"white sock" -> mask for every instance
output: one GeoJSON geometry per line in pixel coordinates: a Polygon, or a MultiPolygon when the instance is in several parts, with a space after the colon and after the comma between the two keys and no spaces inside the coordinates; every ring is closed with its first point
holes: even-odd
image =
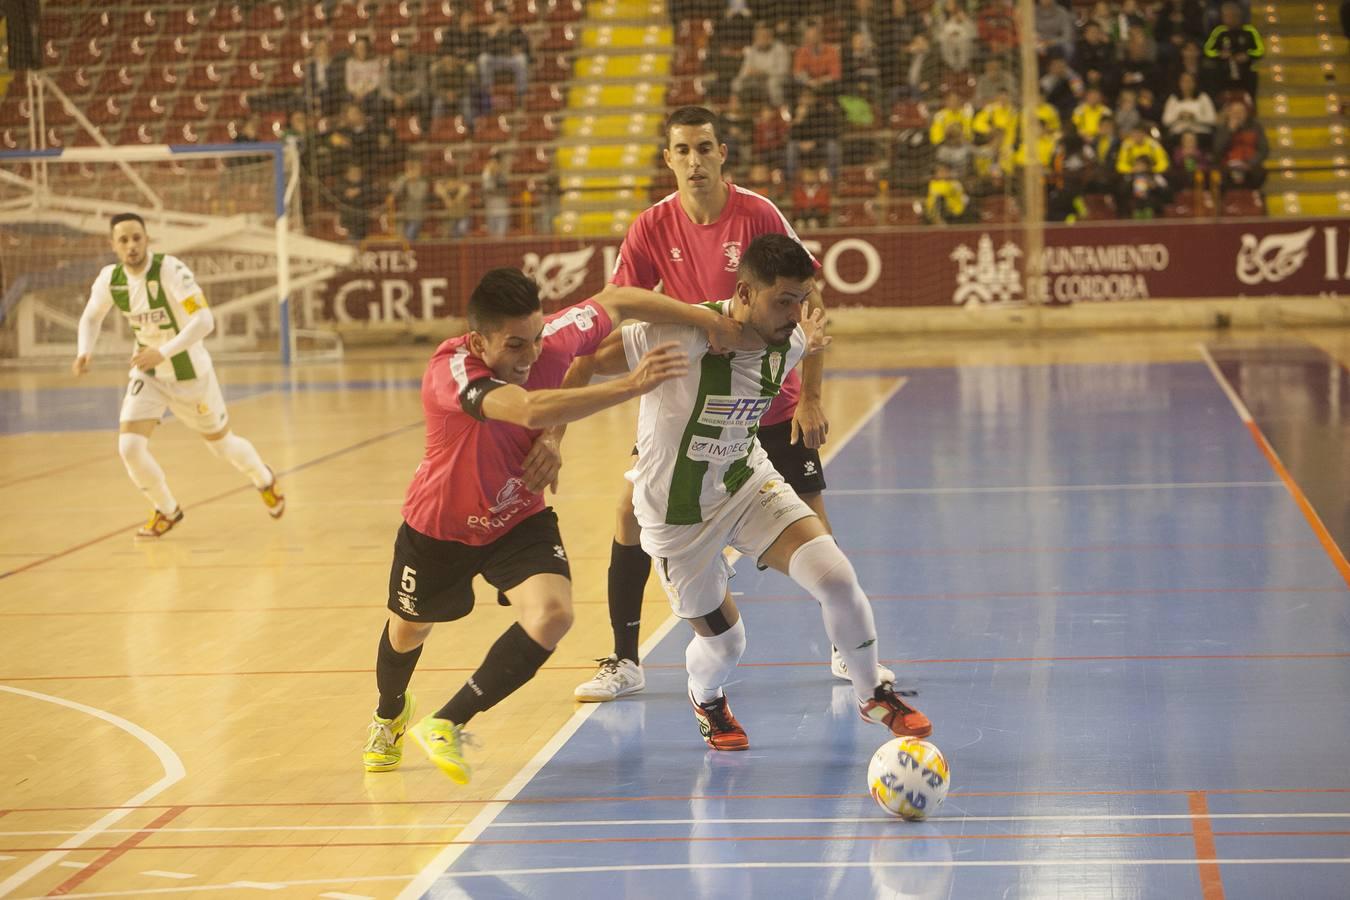
{"type": "Polygon", "coordinates": [[[876,628],[870,602],[858,583],[855,570],[830,535],[822,535],[805,543],[798,548],[789,561],[789,576],[820,602],[827,634],[845,662],[856,693],[861,701],[871,699],[877,686],[877,663],[876,628]]]}
{"type": "Polygon", "coordinates": [[[731,628],[719,635],[705,637],[696,633],[686,649],[686,665],[689,676],[688,684],[691,695],[696,702],[702,704],[714,701],[723,695],[722,688],[737,665],[746,647],[746,636],[743,620],[738,620],[731,628]]]}
{"type": "Polygon", "coordinates": [[[257,489],[261,489],[270,485],[272,481],[272,476],[251,442],[231,432],[217,440],[206,440],[207,445],[213,454],[225,459],[239,471],[247,475],[257,489]]]}
{"type": "Polygon", "coordinates": [[[157,510],[168,515],[178,509],[178,504],[168,488],[164,472],[149,451],[149,441],[146,436],[132,433],[120,433],[118,440],[119,454],[132,481],[148,498],[157,510]]]}

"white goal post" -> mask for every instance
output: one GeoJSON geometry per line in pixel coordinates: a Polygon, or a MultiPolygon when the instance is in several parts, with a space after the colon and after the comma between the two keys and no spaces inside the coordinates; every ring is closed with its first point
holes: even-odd
{"type": "MultiPolygon", "coordinates": [[[[289,365],[294,359],[340,355],[341,343],[334,332],[300,332],[292,326],[291,298],[353,263],[355,248],[303,234],[298,157],[293,143],[262,142],[212,145],[131,145],[0,151],[0,359],[29,360],[74,354],[77,322],[98,269],[115,260],[109,244],[109,220],[115,214],[132,211],[145,219],[153,250],[181,257],[196,274],[218,323],[206,344],[214,355],[270,358],[289,365]]],[[[130,334],[120,316],[109,316],[110,327],[126,338],[130,334]]]]}

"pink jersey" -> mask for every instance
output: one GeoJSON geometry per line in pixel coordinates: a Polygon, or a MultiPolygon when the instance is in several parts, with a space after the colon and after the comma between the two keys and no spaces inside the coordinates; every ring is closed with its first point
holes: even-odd
{"type": "MultiPolygon", "coordinates": [[[[541,431],[504,422],[477,418],[483,394],[502,384],[481,359],[470,352],[466,335],[444,341],[434,353],[422,382],[422,400],[426,422],[426,450],[407,492],[402,514],[409,527],[432,538],[479,546],[491,543],[529,516],[545,508],[544,496],[527,491],[523,482],[523,461],[541,431]]],[[[543,346],[524,386],[526,390],[557,389],[574,358],[592,354],[614,326],[606,311],[592,299],[545,318],[543,346]]]]}
{"type": "MultiPolygon", "coordinates": [[[[723,300],[733,296],[742,252],[758,235],[776,232],[800,240],[786,218],[769,199],[728,182],[729,199],[717,221],[703,226],[692,222],[681,206],[677,194],[671,194],[640,214],[633,222],[621,246],[611,283],[653,289],[660,283],[665,294],[689,303],[723,300]]],[[[793,417],[802,384],[796,369],[785,380],[779,394],[761,420],[761,426],[780,423],[793,417]]]]}

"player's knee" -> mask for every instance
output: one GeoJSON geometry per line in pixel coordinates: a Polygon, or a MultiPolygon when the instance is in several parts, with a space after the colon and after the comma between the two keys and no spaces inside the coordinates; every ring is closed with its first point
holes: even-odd
{"type": "Polygon", "coordinates": [[[203,435],[205,444],[212,454],[219,458],[225,458],[225,439],[229,434],[229,430],[210,435],[203,435]]]}
{"type": "Polygon", "coordinates": [[[148,450],[148,439],[143,435],[127,432],[118,434],[118,453],[124,462],[138,461],[148,450]]]}
{"type": "Polygon", "coordinates": [[[574,615],[571,603],[564,597],[552,597],[539,604],[531,613],[529,617],[532,628],[527,630],[546,635],[555,643],[563,637],[571,628],[574,620],[574,615]]]}
{"type": "Polygon", "coordinates": [[[408,653],[422,645],[433,629],[433,623],[410,622],[399,617],[391,614],[388,627],[389,641],[394,650],[399,653],[408,653]]]}
{"type": "Polygon", "coordinates": [[[793,554],[789,562],[789,576],[819,600],[827,597],[852,595],[858,588],[857,576],[852,566],[830,535],[821,535],[801,545],[793,554]]]}

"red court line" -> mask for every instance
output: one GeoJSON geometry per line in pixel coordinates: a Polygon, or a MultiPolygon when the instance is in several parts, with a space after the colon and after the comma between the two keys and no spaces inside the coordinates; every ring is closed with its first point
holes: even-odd
{"type": "MultiPolygon", "coordinates": [[[[7,571],[0,573],[0,579],[7,578],[72,554],[108,539],[139,527],[143,523],[139,522],[119,528],[73,546],[7,571]]],[[[276,474],[280,476],[288,475],[318,464],[334,457],[372,444],[424,424],[420,421],[402,426],[321,456],[276,474]]],[[[236,494],[254,490],[249,483],[191,504],[193,508],[199,507],[236,494]]],[[[88,615],[93,613],[85,612],[77,615],[88,615]]],[[[14,615],[9,612],[1,615],[14,615]]]]}
{"type": "MultiPolygon", "coordinates": [[[[883,663],[896,665],[973,664],[1133,661],[1167,661],[1171,662],[1232,660],[1237,661],[1316,661],[1350,659],[1350,651],[1342,652],[1280,653],[1095,655],[1075,656],[942,658],[910,659],[891,658],[878,660],[883,663]]],[[[368,674],[374,671],[369,667],[357,668],[314,670],[254,670],[237,672],[223,671],[192,672],[29,675],[0,675],[0,682],[21,682],[115,680],[160,678],[318,676],[368,674]]],[[[811,668],[823,665],[820,660],[741,663],[740,668],[811,668]]],[[[450,673],[471,672],[477,669],[472,666],[419,666],[419,672],[450,673]]],[[[588,671],[595,669],[593,664],[565,665],[547,665],[541,672],[588,671]]],[[[684,670],[683,663],[646,664],[645,668],[656,670],[684,670]]]]}
{"type": "MultiPolygon", "coordinates": [[[[104,848],[81,847],[80,850],[93,849],[102,849],[107,852],[49,892],[46,896],[59,896],[69,893],[128,851],[135,849],[154,832],[188,809],[184,806],[175,806],[169,808],[140,831],[131,835],[115,846],[104,848]]],[[[58,850],[66,848],[51,848],[58,850]]]]}
{"type": "Polygon", "coordinates": [[[107,459],[111,458],[111,454],[101,454],[96,457],[92,457],[55,468],[16,478],[0,483],[0,489],[27,481],[34,480],[107,459]]]}
{"type": "MultiPolygon", "coordinates": [[[[460,845],[487,846],[506,846],[752,842],[879,842],[940,840],[947,841],[1026,841],[1132,839],[1194,839],[1200,846],[1199,826],[1194,830],[1171,832],[1093,832],[918,834],[874,834],[742,835],[701,836],[697,835],[642,836],[626,834],[613,836],[503,839],[316,842],[260,842],[240,843],[140,844],[154,829],[150,828],[113,847],[95,847],[82,849],[106,850],[108,862],[130,850],[167,851],[196,850],[382,848],[460,845]]],[[[1350,837],[1347,830],[1311,830],[1278,832],[1246,831],[1217,832],[1218,837],[1350,837]]],[[[41,853],[63,848],[0,847],[0,853],[41,853]]],[[[92,864],[67,883],[88,880],[80,877],[94,869],[92,864]]],[[[1215,859],[1212,846],[1214,834],[1210,834],[1209,855],[1200,859],[1215,859]]],[[[1222,895],[1205,892],[1205,900],[1221,900],[1222,895]]],[[[64,885],[47,896],[66,892],[64,885]]],[[[887,825],[886,820],[870,824],[887,825]]]]}
{"type": "Polygon", "coordinates": [[[1204,792],[1196,791],[1188,794],[1188,804],[1192,819],[1192,830],[1196,859],[1205,860],[1198,865],[1203,900],[1224,900],[1225,895],[1215,846],[1212,822],[1209,816],[1208,802],[1204,792]]]}
{"type": "MultiPolygon", "coordinates": [[[[1164,596],[1180,594],[1319,593],[1343,593],[1347,589],[1339,585],[1325,586],[1258,586],[1123,588],[1106,590],[1060,591],[1011,591],[913,594],[892,594],[868,593],[871,601],[950,601],[992,599],[1053,599],[1083,597],[1087,598],[1164,596]]],[[[807,594],[777,595],[756,594],[737,597],[737,604],[749,602],[816,601],[807,594]]]]}
{"type": "MultiPolygon", "coordinates": [[[[517,805],[547,805],[655,802],[685,802],[703,800],[739,801],[774,800],[830,800],[871,798],[866,793],[831,793],[824,794],[656,795],[634,796],[579,796],[548,798],[517,798],[508,802],[517,805]]],[[[504,802],[495,797],[426,800],[295,801],[213,802],[179,804],[189,809],[334,808],[349,807],[477,805],[504,802]]],[[[1197,789],[1175,788],[1171,789],[1144,789],[981,791],[953,790],[949,796],[967,798],[1068,797],[1190,796],[1197,789]]],[[[1206,795],[1234,796],[1312,794],[1350,794],[1350,787],[1341,788],[1309,787],[1305,788],[1253,788],[1203,789],[1206,795]]],[[[10,808],[11,813],[102,811],[126,808],[122,806],[49,806],[10,808]]],[[[166,804],[146,804],[137,808],[148,810],[173,808],[166,804]]]]}
{"type": "Polygon", "coordinates": [[[1329,557],[1348,587],[1350,585],[1350,563],[1296,482],[1285,467],[1257,424],[1249,418],[1244,421],[1251,435],[1268,462],[1283,482],[1329,557]]]}
{"type": "Polygon", "coordinates": [[[1241,550],[1286,549],[1316,545],[1317,541],[1291,541],[1287,542],[1247,543],[1101,544],[1057,546],[926,548],[909,549],[891,548],[861,549],[854,547],[846,547],[848,557],[863,556],[957,556],[1003,554],[1020,555],[1057,553],[1130,552],[1145,550],[1241,550]]]}

